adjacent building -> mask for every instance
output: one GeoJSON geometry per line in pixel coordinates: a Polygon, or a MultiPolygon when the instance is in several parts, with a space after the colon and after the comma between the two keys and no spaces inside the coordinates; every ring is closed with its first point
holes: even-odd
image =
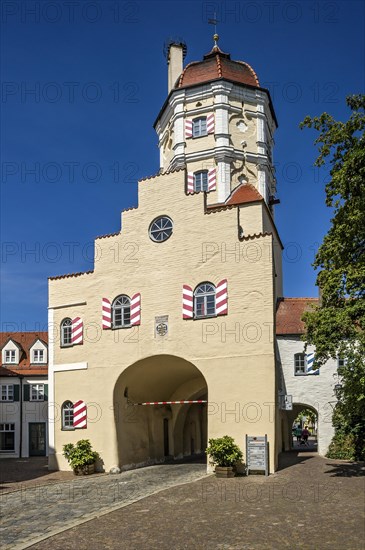
{"type": "Polygon", "coordinates": [[[0,371],[0,457],[23,457],[48,455],[48,332],[11,332],[9,333],[0,333],[1,362],[0,371]]]}

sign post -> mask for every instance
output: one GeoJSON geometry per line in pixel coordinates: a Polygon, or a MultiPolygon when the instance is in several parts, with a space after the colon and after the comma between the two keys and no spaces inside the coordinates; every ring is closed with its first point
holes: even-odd
{"type": "Polygon", "coordinates": [[[250,436],[246,435],[246,453],[247,475],[249,475],[251,470],[254,471],[265,471],[265,475],[268,476],[269,475],[268,454],[268,447],[267,434],[264,436],[250,436]]]}

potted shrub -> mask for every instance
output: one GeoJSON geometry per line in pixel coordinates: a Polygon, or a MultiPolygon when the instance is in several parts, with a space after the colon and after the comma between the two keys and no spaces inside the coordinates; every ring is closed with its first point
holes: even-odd
{"type": "Polygon", "coordinates": [[[209,445],[206,450],[206,454],[209,455],[216,465],[215,472],[217,477],[234,477],[235,473],[233,468],[236,463],[242,460],[243,454],[239,447],[235,443],[233,438],[227,435],[220,438],[209,439],[209,445]]]}
{"type": "Polygon", "coordinates": [[[99,453],[92,450],[91,442],[87,439],[83,439],[78,441],[75,445],[71,443],[65,444],[63,447],[63,455],[67,460],[76,475],[85,475],[95,473],[95,463],[100,457],[99,453]]]}

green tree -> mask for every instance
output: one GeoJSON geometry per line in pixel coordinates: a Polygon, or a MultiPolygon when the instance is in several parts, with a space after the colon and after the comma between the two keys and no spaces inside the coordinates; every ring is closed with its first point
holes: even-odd
{"type": "Polygon", "coordinates": [[[313,266],[318,270],[316,283],[319,287],[321,299],[318,307],[303,316],[306,326],[305,340],[316,347],[316,363],[319,367],[330,357],[343,356],[344,364],[338,369],[341,376],[341,386],[337,391],[338,402],[333,417],[336,433],[330,452],[335,457],[339,457],[333,449],[340,448],[343,441],[351,442],[346,458],[365,459],[365,280],[365,113],[365,95],[354,95],[345,99],[352,112],[346,122],[337,121],[326,113],[314,118],[307,116],[301,124],[301,128],[314,128],[319,134],[314,143],[318,146],[319,155],[315,162],[316,166],[326,165],[330,170],[330,181],[325,185],[326,205],[334,210],[330,228],[317,252],[313,266]]]}

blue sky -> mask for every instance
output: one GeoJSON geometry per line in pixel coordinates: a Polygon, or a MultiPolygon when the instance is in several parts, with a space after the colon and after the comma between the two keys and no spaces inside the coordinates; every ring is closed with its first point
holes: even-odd
{"type": "Polygon", "coordinates": [[[299,131],[299,123],[306,116],[329,112],[337,119],[347,119],[346,95],[364,92],[364,3],[359,1],[152,2],[80,0],[44,2],[16,1],[2,3],[1,71],[1,241],[1,330],[37,330],[45,327],[47,319],[47,276],[92,269],[93,241],[95,236],[120,230],[120,210],[137,204],[137,179],[155,173],[159,167],[157,139],[152,125],[167,95],[167,67],[163,52],[164,41],[171,36],[183,37],[188,47],[186,62],[198,60],[211,49],[213,28],[206,21],[217,11],[220,47],[235,59],[249,62],[258,74],[262,86],[270,90],[279,125],[274,153],[280,204],[276,209],[276,221],[284,246],[284,292],[286,296],[312,296],[317,294],[312,263],[317,248],[329,226],[331,213],[324,203],[325,172],[312,168],[316,153],[313,131],[299,131]]]}

